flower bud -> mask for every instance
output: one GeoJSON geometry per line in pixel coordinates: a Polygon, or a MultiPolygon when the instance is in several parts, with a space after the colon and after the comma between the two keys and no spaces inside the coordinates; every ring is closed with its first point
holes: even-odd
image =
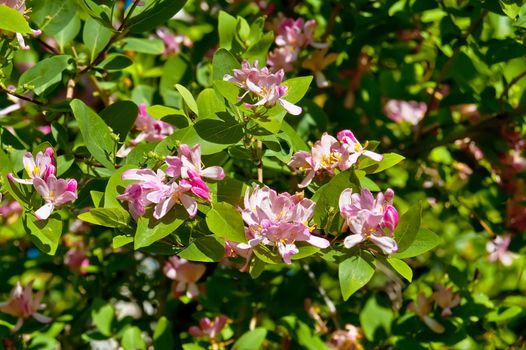
{"type": "Polygon", "coordinates": [[[398,224],[399,220],[399,215],[396,209],[391,205],[387,205],[384,210],[384,218],[383,216],[385,226],[391,231],[395,229],[398,224]]]}

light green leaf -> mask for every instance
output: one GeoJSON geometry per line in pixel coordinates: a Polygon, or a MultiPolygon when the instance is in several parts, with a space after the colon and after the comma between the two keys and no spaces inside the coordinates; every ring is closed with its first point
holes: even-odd
{"type": "Polygon", "coordinates": [[[147,212],[145,216],[139,217],[137,224],[137,228],[134,241],[134,249],[138,249],[149,246],[155,242],[160,240],[171,234],[184,222],[188,215],[184,209],[181,206],[177,205],[169,211],[163,218],[157,220],[151,217],[151,210],[147,212]]]}
{"type": "Polygon", "coordinates": [[[63,222],[59,214],[54,213],[46,220],[37,220],[33,214],[28,214],[23,217],[23,222],[26,229],[30,234],[30,238],[39,249],[46,254],[53,255],[55,254],[62,234],[63,222]]]}
{"type": "Polygon", "coordinates": [[[93,322],[99,331],[101,333],[106,336],[112,335],[112,324],[115,317],[115,312],[113,308],[110,303],[107,303],[103,300],[98,298],[94,300],[92,305],[91,316],[93,322]]]}
{"type": "Polygon", "coordinates": [[[313,78],[312,76],[306,76],[300,77],[290,79],[283,82],[282,85],[288,86],[288,90],[286,96],[285,94],[284,99],[294,104],[295,104],[301,100],[307,92],[313,78]]]}
{"type": "Polygon", "coordinates": [[[0,7],[0,29],[1,29],[17,33],[27,34],[31,33],[31,29],[27,21],[21,13],[14,9],[2,4],[0,7]]]}
{"type": "Polygon", "coordinates": [[[84,24],[83,35],[83,40],[86,46],[88,47],[90,56],[90,62],[94,62],[93,61],[106,45],[109,42],[112,35],[113,34],[111,30],[104,26],[93,18],[88,18],[84,24]]]}
{"type": "Polygon", "coordinates": [[[265,340],[267,334],[267,330],[262,327],[258,327],[243,334],[234,344],[233,349],[240,350],[258,350],[262,348],[263,341],[265,340]]]}
{"type": "Polygon", "coordinates": [[[183,86],[179,84],[175,84],[175,87],[181,95],[184,101],[188,107],[194,114],[199,115],[198,107],[196,102],[193,96],[190,91],[183,86]]]}
{"type": "Polygon", "coordinates": [[[404,251],[399,251],[391,256],[394,258],[403,259],[412,257],[420,255],[434,248],[438,245],[442,243],[442,239],[433,232],[426,228],[421,228],[416,235],[410,246],[408,246],[404,251]]]}
{"type": "Polygon", "coordinates": [[[212,77],[213,75],[213,80],[217,80],[222,81],[225,74],[229,74],[232,75],[234,69],[239,69],[241,65],[237,59],[230,52],[225,49],[221,48],[215,52],[212,62],[213,70],[212,77]]]}
{"type": "Polygon", "coordinates": [[[398,224],[395,230],[395,239],[397,243],[398,247],[398,253],[402,253],[411,246],[420,228],[421,216],[421,204],[417,203],[416,205],[412,207],[405,213],[401,216],[398,224]]]}
{"type": "Polygon", "coordinates": [[[130,215],[127,211],[120,207],[114,208],[98,208],[90,209],[90,211],[78,215],[78,218],[84,221],[89,223],[106,227],[114,228],[127,227],[130,219],[130,215]]]}
{"type": "Polygon", "coordinates": [[[38,28],[48,35],[52,36],[56,36],[67,28],[74,19],[76,19],[77,7],[76,1],[38,0],[40,1],[33,1],[32,11],[30,15],[32,20],[37,24],[38,28]]]}
{"type": "Polygon", "coordinates": [[[353,294],[368,283],[375,271],[375,260],[369,252],[362,251],[360,255],[353,256],[340,263],[338,270],[340,286],[342,294],[344,300],[346,300],[353,294]]]}
{"type": "Polygon", "coordinates": [[[159,55],[163,54],[164,50],[164,45],[163,41],[159,39],[151,38],[146,39],[140,38],[128,37],[122,40],[122,44],[123,42],[122,50],[127,51],[132,51],[146,54],[155,55],[159,55]]]}
{"type": "Polygon", "coordinates": [[[222,260],[224,256],[224,246],[222,242],[217,238],[213,236],[205,236],[193,240],[189,246],[177,254],[179,256],[182,258],[193,261],[208,262],[216,262],[222,260]]]}
{"type": "Polygon", "coordinates": [[[123,172],[127,170],[137,168],[137,166],[133,164],[127,164],[116,170],[113,174],[109,179],[105,189],[104,198],[104,208],[113,208],[121,206],[121,202],[116,198],[118,195],[123,193],[128,184],[129,184],[133,181],[127,180],[123,180],[121,177],[123,172]]]}
{"type": "Polygon", "coordinates": [[[243,220],[239,211],[235,207],[228,203],[224,202],[220,202],[213,205],[212,209],[206,214],[206,222],[210,231],[214,233],[217,236],[233,242],[247,242],[245,233],[243,220]]]}
{"type": "Polygon", "coordinates": [[[380,172],[392,167],[400,162],[406,158],[398,154],[392,153],[383,154],[383,160],[379,162],[376,162],[366,157],[362,157],[359,164],[360,170],[364,171],[368,174],[380,172]]]}
{"type": "Polygon", "coordinates": [[[70,104],[75,118],[77,122],[85,143],[92,156],[104,166],[109,169],[114,169],[115,158],[115,142],[111,136],[109,128],[100,116],[98,115],[83,102],[81,100],[75,99],[70,104]]]}
{"type": "Polygon", "coordinates": [[[125,350],[146,350],[146,345],[143,339],[143,337],[139,328],[135,326],[130,326],[125,329],[122,335],[122,339],[121,344],[125,350]]]}
{"type": "Polygon", "coordinates": [[[66,45],[73,41],[80,31],[81,27],[81,21],[78,15],[76,13],[71,19],[67,25],[62,28],[55,36],[55,38],[62,51],[66,45]]]}
{"type": "Polygon", "coordinates": [[[68,55],[59,55],[44,59],[37,63],[37,64],[26,71],[20,76],[19,82],[19,86],[29,85],[33,87],[33,90],[36,95],[40,95],[62,81],[62,74],[67,68],[72,57],[68,55]]]}
{"type": "Polygon", "coordinates": [[[382,305],[378,301],[379,297],[373,294],[367,301],[360,314],[360,324],[362,327],[366,338],[370,341],[374,341],[378,329],[382,328],[386,334],[390,334],[391,330],[391,325],[394,318],[393,312],[389,305],[382,305]]]}
{"type": "Polygon", "coordinates": [[[230,49],[232,45],[232,41],[235,36],[236,32],[237,19],[224,11],[219,11],[218,21],[219,43],[220,48],[230,49]]]}
{"type": "Polygon", "coordinates": [[[218,119],[217,113],[226,111],[224,100],[217,94],[215,90],[211,88],[207,88],[202,91],[198,96],[197,100],[197,104],[199,113],[199,119],[218,119]]]}
{"type": "Polygon", "coordinates": [[[397,258],[392,257],[388,257],[386,260],[392,268],[396,271],[404,278],[409,282],[413,281],[412,280],[413,274],[411,267],[406,263],[404,261],[397,258]]]}

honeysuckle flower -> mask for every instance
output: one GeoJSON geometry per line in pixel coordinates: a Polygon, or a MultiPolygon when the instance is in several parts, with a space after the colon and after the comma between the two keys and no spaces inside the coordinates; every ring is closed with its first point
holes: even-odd
{"type": "Polygon", "coordinates": [[[40,178],[45,182],[49,176],[56,174],[56,162],[54,156],[54,151],[50,146],[43,152],[38,152],[35,158],[29,151],[24,155],[23,160],[24,169],[29,177],[29,179],[22,179],[14,178],[11,173],[9,178],[14,181],[24,184],[33,184],[34,178],[40,178]]]}
{"type": "Polygon", "coordinates": [[[272,67],[273,71],[277,71],[282,69],[286,72],[291,72],[294,68],[294,63],[298,57],[298,52],[292,48],[288,46],[281,47],[276,48],[268,54],[267,63],[268,66],[272,67]]]}
{"type": "Polygon", "coordinates": [[[360,343],[360,339],[363,337],[360,329],[351,324],[346,324],[344,330],[337,330],[332,333],[331,337],[327,343],[329,348],[337,350],[359,350],[364,349],[360,343]]]}
{"type": "MultiPolygon", "coordinates": [[[[26,17],[27,19],[27,16],[25,16],[26,9],[25,0],[0,0],[0,5],[5,5],[16,10],[26,17]]],[[[25,44],[24,36],[20,33],[16,33],[16,37],[21,49],[24,50],[28,50],[31,48],[25,44]]],[[[35,30],[31,29],[32,33],[34,37],[41,35],[41,30],[35,30]]]]}
{"type": "Polygon", "coordinates": [[[321,49],[323,50],[318,50],[313,53],[310,58],[307,59],[303,62],[302,67],[311,70],[314,74],[316,82],[318,87],[323,88],[328,86],[329,84],[324,75],[322,71],[337,60],[338,56],[336,53],[327,54],[328,49],[321,49]]]}
{"type": "Polygon", "coordinates": [[[343,147],[347,149],[350,154],[348,160],[350,164],[355,164],[360,156],[365,156],[370,158],[375,161],[379,161],[383,160],[383,156],[375,152],[369,151],[365,149],[368,145],[367,141],[364,147],[361,144],[350,130],[342,130],[337,133],[337,139],[341,142],[343,147]]]}
{"type": "Polygon", "coordinates": [[[32,317],[39,322],[44,323],[49,323],[52,319],[37,312],[46,306],[40,303],[44,293],[43,289],[39,291],[33,296],[32,286],[32,282],[29,282],[24,289],[18,281],[11,293],[9,300],[0,303],[0,312],[6,313],[18,318],[16,325],[11,331],[14,332],[18,331],[22,326],[25,319],[32,317]]]}
{"type": "Polygon", "coordinates": [[[168,189],[164,192],[162,196],[152,198],[152,202],[157,204],[155,205],[153,216],[157,219],[164,217],[173,206],[177,203],[182,205],[188,213],[190,217],[194,217],[197,212],[197,201],[187,194],[193,187],[192,183],[181,181],[180,183],[172,182],[168,189]]]}
{"type": "Polygon", "coordinates": [[[275,43],[279,46],[288,46],[297,49],[310,45],[317,48],[325,48],[328,44],[318,43],[314,42],[314,32],[316,25],[316,20],[311,20],[305,21],[302,17],[295,20],[291,18],[281,18],[278,23],[275,43]]]}
{"type": "Polygon", "coordinates": [[[199,143],[191,148],[185,144],[181,144],[179,147],[179,156],[171,157],[166,157],[166,162],[169,166],[166,172],[169,175],[176,178],[181,177],[185,179],[190,178],[189,172],[191,172],[195,175],[216,180],[221,180],[225,178],[224,170],[218,166],[213,166],[206,168],[204,168],[201,158],[201,152],[199,143]]]}
{"type": "Polygon", "coordinates": [[[440,284],[437,284],[435,287],[436,291],[434,292],[432,296],[436,303],[443,309],[441,315],[444,317],[449,317],[452,313],[451,309],[459,305],[460,301],[460,295],[453,293],[451,288],[447,288],[440,284]]]}
{"type": "MultiPolygon", "coordinates": [[[[0,217],[2,217],[5,221],[5,223],[10,224],[14,223],[18,218],[22,212],[22,210],[23,210],[21,206],[17,201],[13,200],[10,200],[3,202],[0,208],[0,217]]],[[[0,202],[2,199],[2,195],[0,192],[0,202]]]]}
{"type": "Polygon", "coordinates": [[[431,299],[427,298],[423,292],[420,292],[417,297],[417,299],[412,302],[408,305],[408,309],[416,314],[433,332],[441,334],[445,331],[445,328],[438,322],[432,318],[428,315],[431,310],[431,299]]]}
{"type": "Polygon", "coordinates": [[[74,179],[63,180],[65,179],[57,179],[54,175],[50,175],[45,182],[42,178],[37,177],[33,179],[33,183],[34,187],[44,200],[45,204],[35,212],[35,215],[38,220],[43,220],[47,219],[55,208],[77,199],[77,181],[74,179]]]}
{"type": "Polygon", "coordinates": [[[486,243],[486,249],[489,254],[488,259],[491,262],[500,262],[505,266],[509,266],[512,264],[513,260],[517,258],[517,255],[513,253],[508,251],[508,247],[511,241],[511,235],[501,235],[503,236],[498,236],[493,240],[486,243]]]}
{"type": "Polygon", "coordinates": [[[175,256],[171,256],[166,262],[163,269],[165,276],[177,282],[174,289],[174,294],[178,297],[184,294],[190,298],[194,298],[200,293],[196,283],[203,275],[205,273],[206,269],[205,265],[200,263],[194,263],[190,262],[185,259],[175,256]]]}
{"type": "Polygon", "coordinates": [[[396,241],[390,236],[385,234],[384,227],[393,235],[394,229],[398,223],[398,213],[392,204],[392,200],[395,192],[389,189],[384,194],[380,192],[375,200],[369,189],[363,188],[360,194],[352,193],[352,189],[348,188],[342,192],[339,199],[339,206],[341,214],[352,233],[344,239],[344,247],[351,248],[360,243],[369,240],[381,248],[384,253],[389,254],[395,253],[398,249],[396,241]]]}
{"type": "Polygon", "coordinates": [[[167,123],[159,120],[155,119],[148,114],[146,110],[146,104],[142,103],[139,106],[139,112],[137,118],[135,122],[135,127],[142,132],[133,140],[131,142],[132,145],[135,145],[144,140],[151,142],[161,141],[174,132],[174,127],[167,123]]]}
{"type": "Polygon", "coordinates": [[[192,47],[193,45],[192,41],[185,35],[176,35],[170,31],[167,27],[158,27],[155,33],[163,41],[164,45],[164,56],[176,55],[181,52],[181,45],[188,47],[192,47]]]}
{"type": "Polygon", "coordinates": [[[0,117],[5,116],[9,114],[22,108],[27,102],[19,98],[8,93],[7,96],[8,99],[13,102],[13,104],[4,108],[0,110],[0,117]]]}
{"type": "Polygon", "coordinates": [[[64,257],[64,264],[69,267],[70,270],[80,272],[81,275],[86,275],[87,273],[85,269],[89,264],[89,259],[87,255],[86,250],[81,246],[77,246],[79,247],[74,247],[68,250],[68,251],[64,257]]]}
{"type": "Polygon", "coordinates": [[[384,112],[386,116],[397,123],[406,122],[410,123],[412,125],[417,125],[423,118],[427,110],[427,104],[422,102],[411,101],[395,100],[394,99],[387,102],[384,107],[384,112]]]}
{"type": "Polygon", "coordinates": [[[191,326],[188,331],[192,336],[197,337],[207,337],[211,340],[215,340],[221,332],[229,320],[227,316],[221,315],[211,320],[207,317],[202,318],[199,323],[199,327],[195,326],[191,326]]]}
{"type": "Polygon", "coordinates": [[[288,91],[288,86],[281,84],[284,77],[284,72],[282,69],[272,74],[267,67],[258,70],[258,61],[256,60],[251,67],[248,61],[243,61],[242,65],[242,69],[234,69],[233,75],[225,74],[223,79],[237,85],[246,91],[242,96],[238,97],[239,100],[243,99],[248,93],[251,93],[260,100],[253,104],[248,103],[244,104],[249,108],[261,106],[271,107],[278,103],[289,113],[293,115],[299,115],[302,111],[301,107],[295,105],[284,99],[288,91]]]}
{"type": "MultiPolygon", "coordinates": [[[[239,256],[244,258],[245,262],[243,266],[239,267],[239,271],[244,272],[248,271],[249,267],[250,259],[252,255],[252,247],[248,244],[229,241],[225,239],[225,258],[235,258],[239,256]]],[[[225,259],[222,263],[227,266],[231,266],[227,260],[225,259]]]]}
{"type": "Polygon", "coordinates": [[[334,137],[333,137],[324,132],[320,140],[317,141],[312,148],[311,152],[300,151],[294,154],[288,164],[291,168],[296,169],[301,171],[306,170],[308,175],[305,178],[299,185],[300,188],[307,187],[312,181],[316,175],[322,171],[326,172],[330,175],[334,175],[336,169],[345,170],[349,168],[349,154],[334,137]]]}
{"type": "Polygon", "coordinates": [[[252,192],[247,188],[244,199],[244,208],[241,213],[246,226],[247,245],[243,244],[238,245],[241,249],[248,247],[253,248],[261,244],[277,247],[278,251],[285,263],[290,264],[292,256],[300,252],[294,243],[297,241],[303,241],[320,248],[326,248],[330,245],[329,241],[323,238],[311,235],[312,228],[307,225],[313,214],[315,203],[299,194],[293,195],[286,193],[279,194],[274,190],[267,187],[260,188],[256,186],[252,192]]]}

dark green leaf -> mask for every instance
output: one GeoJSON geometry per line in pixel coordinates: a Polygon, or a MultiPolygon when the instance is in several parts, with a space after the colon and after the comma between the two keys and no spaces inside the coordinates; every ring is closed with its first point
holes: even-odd
{"type": "Polygon", "coordinates": [[[83,35],[83,40],[89,51],[90,58],[90,62],[92,62],[102,50],[105,46],[109,42],[112,35],[112,31],[94,19],[88,18],[84,24],[83,35]]]}
{"type": "Polygon", "coordinates": [[[68,55],[59,55],[44,59],[37,63],[37,64],[26,71],[20,76],[19,82],[19,86],[23,86],[25,85],[32,86],[35,94],[40,95],[57,84],[62,81],[62,74],[67,68],[72,57],[68,55]]]}
{"type": "Polygon", "coordinates": [[[411,246],[420,228],[421,216],[421,205],[422,204],[418,203],[401,216],[398,224],[395,230],[395,239],[398,245],[398,254],[403,252],[411,246]]]}
{"type": "Polygon", "coordinates": [[[342,295],[344,300],[346,300],[353,294],[368,283],[375,271],[375,260],[369,252],[362,251],[360,255],[353,256],[345,260],[339,264],[338,272],[342,295]]]}
{"type": "Polygon", "coordinates": [[[32,7],[31,18],[38,26],[38,28],[48,35],[55,36],[64,30],[75,18],[77,11],[77,5],[75,1],[40,0],[40,1],[33,1],[34,6],[32,7]]]}
{"type": "Polygon", "coordinates": [[[228,203],[220,202],[213,205],[212,209],[206,214],[206,222],[210,231],[214,233],[217,236],[233,242],[246,242],[246,240],[243,220],[239,211],[235,207],[228,203]]]}
{"type": "Polygon", "coordinates": [[[210,262],[216,262],[222,260],[224,256],[224,247],[222,242],[217,238],[213,236],[205,236],[193,240],[189,246],[177,254],[182,258],[193,261],[210,262]]]}
{"type": "Polygon", "coordinates": [[[138,109],[134,102],[128,101],[119,101],[107,107],[102,111],[101,111],[100,115],[107,125],[112,129],[114,133],[119,135],[120,142],[123,142],[134,124],[138,114],[138,109]]]}
{"type": "Polygon", "coordinates": [[[141,34],[149,31],[164,23],[170,19],[183,8],[187,0],[151,0],[146,3],[143,11],[132,17],[129,21],[126,26],[133,33],[141,34]]]}
{"type": "Polygon", "coordinates": [[[101,62],[97,67],[105,70],[112,71],[119,71],[133,64],[133,61],[127,56],[122,54],[112,53],[107,56],[106,59],[101,62]]]}
{"type": "Polygon", "coordinates": [[[177,205],[169,211],[163,218],[157,220],[151,217],[151,211],[147,211],[146,215],[139,218],[137,222],[137,228],[134,241],[134,249],[138,249],[149,246],[155,242],[160,240],[171,234],[184,222],[188,215],[184,209],[181,206],[177,205]]]}
{"type": "Polygon", "coordinates": [[[421,228],[416,235],[410,246],[406,249],[398,252],[392,255],[393,258],[403,259],[412,257],[420,255],[434,248],[438,245],[442,243],[442,239],[433,232],[425,228],[421,228]]]}
{"type": "Polygon", "coordinates": [[[63,222],[61,218],[58,214],[54,213],[46,220],[37,220],[33,214],[28,214],[24,216],[24,225],[31,236],[31,239],[38,248],[43,252],[50,255],[54,255],[58,246],[62,232],[63,222]]]}

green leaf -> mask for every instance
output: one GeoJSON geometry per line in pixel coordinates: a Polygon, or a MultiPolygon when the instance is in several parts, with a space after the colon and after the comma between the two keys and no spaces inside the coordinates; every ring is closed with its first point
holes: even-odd
{"type": "Polygon", "coordinates": [[[282,83],[282,85],[288,86],[288,90],[286,96],[285,94],[284,99],[294,104],[295,104],[301,100],[307,92],[313,78],[312,76],[306,76],[302,77],[298,77],[287,80],[282,83]]]}
{"type": "Polygon", "coordinates": [[[355,170],[355,172],[356,176],[359,181],[360,188],[366,188],[373,192],[376,191],[381,191],[380,187],[372,180],[366,176],[366,175],[365,171],[359,170],[355,170]]]}
{"type": "Polygon", "coordinates": [[[68,55],[58,55],[44,59],[37,63],[37,64],[26,71],[20,76],[19,82],[19,86],[29,85],[33,87],[33,91],[37,96],[42,94],[62,81],[62,74],[67,68],[72,57],[68,55]]]}
{"type": "Polygon", "coordinates": [[[81,27],[81,21],[78,15],[76,13],[71,19],[67,25],[62,28],[55,36],[57,42],[62,52],[64,47],[64,46],[68,44],[73,41],[80,31],[81,27]]]}
{"type": "Polygon", "coordinates": [[[420,255],[434,248],[442,243],[442,239],[433,232],[426,228],[421,228],[416,235],[414,239],[409,247],[402,251],[400,250],[396,253],[391,256],[394,258],[403,259],[412,257],[420,255]]]}
{"type": "Polygon", "coordinates": [[[409,282],[413,281],[412,280],[413,274],[411,267],[406,263],[404,261],[397,258],[391,257],[389,257],[385,259],[393,269],[409,282]]]}
{"type": "Polygon", "coordinates": [[[198,107],[196,102],[193,96],[190,91],[183,86],[179,84],[175,84],[175,87],[181,95],[184,101],[188,107],[194,114],[199,115],[198,107]]]}
{"type": "Polygon", "coordinates": [[[102,111],[100,113],[101,118],[103,119],[108,126],[112,129],[114,133],[119,135],[119,139],[122,143],[125,140],[129,132],[133,126],[137,117],[138,113],[138,109],[134,102],[128,101],[119,101],[107,107],[102,111]]]}
{"type": "Polygon", "coordinates": [[[360,314],[360,324],[368,341],[374,341],[377,336],[383,333],[377,331],[381,327],[386,335],[391,334],[391,325],[394,319],[393,312],[389,304],[383,305],[379,302],[380,299],[378,295],[373,294],[367,301],[360,314]]]}
{"type": "Polygon", "coordinates": [[[76,1],[39,0],[41,1],[33,1],[32,11],[30,15],[32,20],[37,24],[38,28],[48,35],[55,36],[63,31],[76,18],[77,10],[77,6],[76,1]]]}
{"type": "Polygon", "coordinates": [[[392,167],[402,161],[402,160],[406,158],[398,154],[392,153],[383,154],[384,159],[379,162],[376,162],[366,157],[361,157],[359,164],[360,170],[364,171],[368,174],[372,174],[380,172],[392,167]]]}
{"type": "Polygon", "coordinates": [[[490,312],[486,315],[486,320],[490,322],[499,322],[503,321],[508,320],[517,316],[523,312],[523,308],[520,308],[522,307],[515,305],[513,305],[509,307],[500,307],[497,309],[490,312]]]}
{"type": "Polygon", "coordinates": [[[233,242],[247,242],[245,233],[243,220],[239,211],[235,207],[228,203],[224,202],[220,202],[213,205],[212,209],[206,214],[206,222],[210,231],[214,233],[217,236],[233,242]]]}
{"type": "Polygon", "coordinates": [[[217,262],[222,260],[224,256],[224,247],[223,243],[219,239],[214,236],[205,236],[193,240],[189,246],[176,254],[182,258],[193,261],[208,262],[217,262]]]}
{"type": "Polygon", "coordinates": [[[362,250],[360,255],[356,255],[349,258],[340,263],[338,268],[339,280],[343,299],[346,300],[353,294],[368,283],[375,271],[375,261],[371,254],[362,250]]]}
{"type": "Polygon", "coordinates": [[[238,103],[239,90],[241,90],[236,85],[230,82],[222,80],[216,80],[213,84],[218,93],[226,99],[230,104],[235,105],[238,103]]]}
{"type": "Polygon", "coordinates": [[[201,144],[201,151],[202,155],[207,155],[217,153],[221,151],[229,146],[229,144],[218,144],[206,141],[199,135],[194,127],[190,126],[185,128],[176,130],[174,133],[162,141],[156,146],[155,151],[157,153],[165,156],[170,154],[172,150],[180,143],[184,143],[192,146],[196,144],[201,144]]]}
{"type": "Polygon", "coordinates": [[[102,299],[96,298],[93,303],[91,307],[91,317],[95,325],[101,334],[108,336],[112,335],[112,324],[114,320],[115,316],[115,312],[111,304],[106,302],[102,299]]]}
{"type": "Polygon", "coordinates": [[[152,0],[147,2],[142,8],[143,9],[140,13],[141,8],[137,8],[136,12],[139,13],[131,18],[125,26],[133,33],[143,34],[157,27],[172,18],[175,14],[181,10],[187,1],[188,0],[152,0]]]}
{"type": "Polygon", "coordinates": [[[79,128],[84,140],[85,144],[92,156],[104,166],[109,169],[114,169],[114,160],[115,142],[112,137],[109,128],[100,116],[98,115],[83,102],[81,100],[75,99],[70,103],[75,119],[77,120],[79,128]]]}
{"type": "Polygon", "coordinates": [[[139,350],[137,349],[146,350],[146,345],[144,341],[141,333],[141,329],[135,326],[130,326],[125,329],[122,335],[122,339],[121,344],[125,350],[139,350]]]}
{"type": "Polygon", "coordinates": [[[236,118],[225,112],[221,112],[217,114],[218,119],[203,119],[199,120],[195,123],[194,128],[200,138],[215,144],[232,145],[237,143],[244,137],[243,124],[239,123],[236,118]]]}
{"type": "Polygon", "coordinates": [[[264,270],[265,268],[265,263],[260,259],[256,256],[253,256],[251,259],[249,269],[249,273],[252,279],[255,279],[259,277],[264,270]]]}
{"type": "Polygon", "coordinates": [[[31,29],[27,21],[21,13],[14,9],[2,4],[0,7],[0,29],[1,29],[17,33],[27,34],[31,34],[31,29]]]}
{"type": "Polygon", "coordinates": [[[184,222],[188,215],[184,209],[181,206],[177,205],[169,211],[163,218],[157,220],[151,217],[151,210],[147,211],[145,216],[139,217],[137,224],[137,228],[134,241],[134,249],[138,249],[149,246],[155,242],[160,240],[171,234],[184,222]]]}
{"type": "Polygon", "coordinates": [[[98,4],[91,0],[78,0],[78,3],[84,10],[91,17],[108,28],[114,31],[112,24],[112,20],[110,17],[111,10],[107,6],[98,4]]]}
{"type": "Polygon", "coordinates": [[[111,53],[96,67],[109,71],[119,71],[124,69],[133,64],[133,62],[128,56],[121,54],[115,53],[111,53]]]}
{"type": "Polygon", "coordinates": [[[167,60],[163,68],[163,73],[160,81],[159,90],[165,104],[167,105],[179,107],[182,105],[181,96],[174,88],[175,84],[179,83],[185,75],[190,69],[190,63],[185,60],[180,54],[179,56],[172,57],[167,60]]]}
{"type": "Polygon", "coordinates": [[[148,114],[156,119],[162,120],[176,126],[181,129],[187,127],[191,124],[190,118],[181,110],[174,108],[164,106],[160,105],[155,105],[146,108],[148,114]]]}
{"type": "Polygon", "coordinates": [[[127,37],[122,40],[123,45],[121,50],[128,51],[132,51],[146,54],[155,55],[159,55],[163,54],[164,50],[164,45],[163,41],[159,39],[151,38],[146,39],[140,38],[127,37]]]}
{"type": "Polygon", "coordinates": [[[234,344],[233,349],[240,350],[258,350],[262,348],[263,341],[265,340],[267,334],[267,330],[262,327],[258,327],[243,334],[234,344]]]}
{"type": "Polygon", "coordinates": [[[217,113],[226,111],[224,100],[217,94],[215,90],[211,88],[207,88],[202,91],[198,96],[197,103],[199,119],[219,119],[217,113]]]}
{"type": "Polygon", "coordinates": [[[153,347],[156,349],[174,349],[174,342],[171,325],[170,321],[163,315],[158,321],[153,336],[153,347]]]}
{"type": "Polygon", "coordinates": [[[120,248],[124,246],[133,242],[134,240],[135,239],[131,236],[121,235],[116,235],[118,236],[114,236],[112,240],[112,248],[115,249],[120,248]]]}
{"type": "Polygon", "coordinates": [[[90,58],[91,63],[109,42],[112,36],[113,32],[109,29],[94,19],[89,17],[84,24],[83,35],[83,41],[89,50],[90,58]]]}
{"type": "Polygon", "coordinates": [[[121,206],[121,202],[116,198],[118,195],[123,193],[128,184],[134,181],[127,180],[123,180],[121,177],[123,172],[127,170],[137,168],[137,166],[133,164],[127,164],[116,170],[113,174],[109,179],[105,189],[104,198],[104,208],[113,208],[121,206]]]}
{"type": "Polygon", "coordinates": [[[90,211],[78,215],[78,218],[84,221],[89,223],[106,227],[114,228],[127,227],[130,219],[130,215],[127,211],[120,207],[114,208],[98,208],[90,209],[90,211]]]}
{"type": "Polygon", "coordinates": [[[398,247],[398,253],[403,252],[411,246],[420,228],[421,218],[421,205],[419,201],[415,206],[411,207],[408,211],[401,216],[398,224],[395,230],[395,239],[397,243],[398,247]]]}
{"type": "Polygon", "coordinates": [[[314,223],[328,232],[339,233],[343,224],[343,219],[339,211],[339,198],[341,193],[348,188],[352,188],[354,192],[359,190],[358,180],[352,171],[345,171],[335,176],[331,181],[319,188],[311,199],[316,202],[316,206],[314,210],[313,219],[314,223]]]}
{"type": "Polygon", "coordinates": [[[47,220],[37,220],[33,214],[28,214],[23,217],[23,223],[26,229],[30,234],[30,238],[39,249],[43,252],[50,255],[55,255],[61,237],[63,225],[63,220],[57,213],[53,213],[47,220]]]}
{"type": "Polygon", "coordinates": [[[229,74],[232,75],[234,69],[239,69],[241,66],[238,60],[226,49],[221,48],[216,51],[213,57],[212,64],[213,70],[212,74],[213,80],[217,80],[222,81],[225,74],[229,74]]]}
{"type": "Polygon", "coordinates": [[[236,33],[237,19],[224,11],[219,11],[218,21],[219,43],[219,48],[224,48],[228,50],[232,47],[232,41],[234,38],[236,33]]]}
{"type": "Polygon", "coordinates": [[[264,35],[246,51],[243,55],[243,57],[252,63],[253,61],[266,62],[267,60],[267,55],[270,48],[274,41],[274,36],[273,32],[269,32],[264,35]]]}

